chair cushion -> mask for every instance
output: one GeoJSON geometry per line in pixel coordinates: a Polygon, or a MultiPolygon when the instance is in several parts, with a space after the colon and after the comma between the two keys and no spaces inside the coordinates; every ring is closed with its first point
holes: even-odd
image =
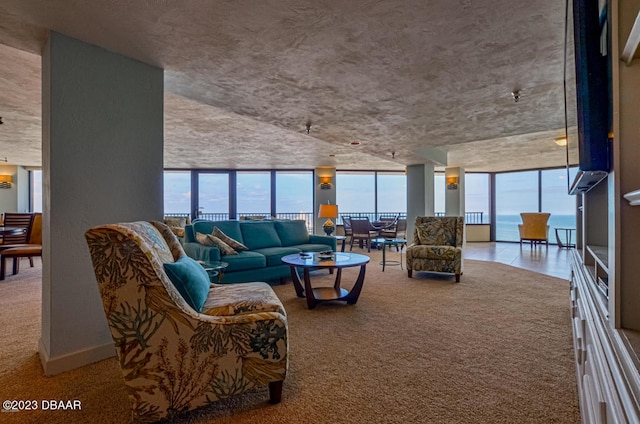
{"type": "Polygon", "coordinates": [[[417,235],[421,245],[437,245],[456,246],[456,225],[454,220],[443,220],[436,217],[435,219],[424,222],[416,226],[417,235]]]}
{"type": "Polygon", "coordinates": [[[291,246],[301,244],[309,243],[309,233],[306,227],[305,221],[301,220],[293,220],[289,221],[275,221],[275,228],[281,241],[282,246],[291,246]]]}
{"type": "Polygon", "coordinates": [[[276,231],[275,226],[273,221],[246,221],[242,223],[241,227],[244,243],[250,250],[253,250],[268,247],[277,247],[282,246],[281,241],[276,231]]]}
{"type": "Polygon", "coordinates": [[[201,312],[204,304],[207,298],[210,286],[210,280],[208,275],[204,268],[197,262],[193,259],[187,256],[183,256],[173,263],[163,263],[166,274],[187,303],[197,312],[201,312]]]}
{"type": "Polygon", "coordinates": [[[42,245],[37,245],[23,244],[21,245],[15,245],[15,247],[8,248],[0,251],[1,255],[6,257],[11,256],[22,256],[20,255],[26,256],[28,255],[33,256],[37,256],[42,254],[42,245]]]}
{"type": "Polygon", "coordinates": [[[441,246],[414,245],[408,248],[411,249],[411,256],[414,258],[428,259],[443,260],[449,261],[454,260],[461,255],[462,250],[460,248],[451,246],[441,246]]]}
{"type": "Polygon", "coordinates": [[[244,284],[226,284],[224,285],[212,284],[210,292],[203,308],[203,313],[207,315],[216,316],[228,316],[261,312],[278,312],[286,316],[285,310],[281,302],[269,285],[263,282],[251,282],[244,284]]]}

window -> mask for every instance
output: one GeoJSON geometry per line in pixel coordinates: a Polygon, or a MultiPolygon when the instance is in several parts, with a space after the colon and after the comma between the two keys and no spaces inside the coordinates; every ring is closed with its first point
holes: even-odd
{"type": "Polygon", "coordinates": [[[576,196],[568,195],[568,183],[573,181],[577,172],[577,168],[571,168],[568,178],[566,169],[546,170],[541,172],[542,190],[542,203],[541,211],[551,213],[549,220],[549,241],[555,241],[555,228],[576,228],[576,196]]]}
{"type": "Polygon", "coordinates": [[[339,206],[339,213],[342,215],[349,215],[368,214],[370,219],[375,220],[375,189],[375,173],[341,172],[336,173],[336,202],[339,206]]]}
{"type": "Polygon", "coordinates": [[[389,173],[377,172],[377,214],[391,215],[399,213],[406,213],[407,199],[407,181],[405,173],[389,173]]]}
{"type": "Polygon", "coordinates": [[[238,216],[248,215],[271,217],[271,172],[255,172],[238,172],[236,189],[237,199],[237,210],[238,216]]]}
{"type": "Polygon", "coordinates": [[[164,214],[171,214],[190,215],[191,207],[191,193],[190,172],[186,171],[164,171],[164,214]]]}
{"type": "Polygon", "coordinates": [[[229,218],[229,177],[228,173],[198,173],[198,202],[199,208],[198,213],[198,217],[205,219],[216,220],[224,220],[229,218]]]}
{"type": "Polygon", "coordinates": [[[434,174],[434,211],[436,215],[442,214],[443,216],[445,213],[445,206],[446,202],[445,187],[445,177],[444,173],[439,172],[434,174]]]}
{"type": "Polygon", "coordinates": [[[485,224],[490,223],[490,209],[489,174],[483,173],[473,174],[465,174],[464,180],[465,188],[465,208],[468,218],[466,222],[470,223],[485,224]]]}
{"type": "Polygon", "coordinates": [[[520,212],[539,212],[538,199],[538,171],[527,171],[523,172],[501,173],[496,175],[496,241],[519,241],[519,234],[518,225],[521,221],[520,212]]]}
{"type": "Polygon", "coordinates": [[[278,218],[293,219],[304,219],[310,232],[313,228],[313,173],[309,171],[301,171],[299,172],[276,172],[276,214],[278,218]]]}
{"type": "Polygon", "coordinates": [[[42,212],[42,170],[36,170],[31,172],[31,212],[42,212]]]}

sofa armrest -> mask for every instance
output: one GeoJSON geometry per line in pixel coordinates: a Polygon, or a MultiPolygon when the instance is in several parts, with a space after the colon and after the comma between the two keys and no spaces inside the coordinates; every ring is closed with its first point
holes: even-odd
{"type": "Polygon", "coordinates": [[[183,248],[186,254],[193,259],[205,262],[213,262],[221,260],[221,256],[220,251],[217,247],[211,246],[205,246],[199,243],[185,242],[183,248]]]}
{"type": "Polygon", "coordinates": [[[329,236],[317,235],[311,234],[309,237],[309,243],[316,244],[324,244],[328,246],[334,251],[336,251],[336,241],[335,237],[329,236]]]}

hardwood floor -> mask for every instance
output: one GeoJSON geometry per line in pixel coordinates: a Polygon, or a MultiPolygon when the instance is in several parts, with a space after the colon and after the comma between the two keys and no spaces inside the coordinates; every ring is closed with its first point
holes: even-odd
{"type": "Polygon", "coordinates": [[[498,262],[552,276],[568,280],[570,276],[569,254],[570,250],[564,248],[560,249],[556,245],[544,246],[531,246],[527,244],[496,242],[467,242],[464,249],[463,254],[465,259],[473,259],[498,262]]]}

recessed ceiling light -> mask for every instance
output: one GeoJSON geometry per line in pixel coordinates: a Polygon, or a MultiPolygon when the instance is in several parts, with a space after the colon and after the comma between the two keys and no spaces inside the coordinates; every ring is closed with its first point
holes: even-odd
{"type": "Polygon", "coordinates": [[[331,153],[330,155],[329,153],[329,157],[335,157],[335,154],[331,153]]]}
{"type": "Polygon", "coordinates": [[[349,143],[351,144],[349,145],[356,146],[361,145],[361,142],[357,141],[353,141],[349,143]]]}

